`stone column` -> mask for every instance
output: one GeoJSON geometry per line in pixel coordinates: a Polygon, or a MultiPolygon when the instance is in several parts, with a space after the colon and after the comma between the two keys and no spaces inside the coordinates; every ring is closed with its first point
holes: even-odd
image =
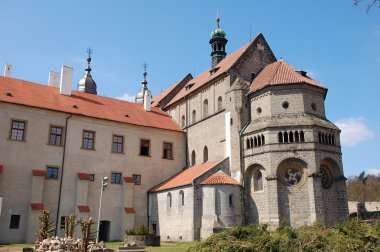
{"type": "Polygon", "coordinates": [[[271,228],[275,228],[279,226],[280,220],[279,208],[278,189],[278,180],[277,176],[268,176],[267,178],[266,176],[267,184],[268,205],[268,221],[271,227],[271,228]]]}
{"type": "Polygon", "coordinates": [[[318,220],[324,223],[325,221],[323,217],[323,202],[322,193],[321,182],[321,178],[318,174],[314,173],[313,173],[309,175],[308,176],[308,185],[309,195],[310,217],[310,223],[314,223],[318,220]]]}

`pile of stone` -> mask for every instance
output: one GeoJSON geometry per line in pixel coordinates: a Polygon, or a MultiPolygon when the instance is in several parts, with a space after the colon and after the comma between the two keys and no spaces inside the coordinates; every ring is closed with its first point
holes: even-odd
{"type": "MultiPolygon", "coordinates": [[[[82,240],[80,239],[74,239],[69,237],[67,238],[61,238],[57,236],[56,237],[52,237],[41,241],[37,241],[35,245],[35,252],[79,252],[84,251],[82,248],[82,240]]],[[[103,242],[96,244],[94,242],[90,242],[87,248],[87,251],[92,252],[98,252],[102,251],[107,252],[113,252],[113,250],[105,248],[104,244],[103,242]]]]}

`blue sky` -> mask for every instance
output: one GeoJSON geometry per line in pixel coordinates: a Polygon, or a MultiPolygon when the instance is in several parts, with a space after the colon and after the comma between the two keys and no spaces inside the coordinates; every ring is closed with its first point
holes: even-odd
{"type": "Polygon", "coordinates": [[[380,106],[380,9],[374,8],[366,13],[364,4],[358,7],[353,6],[353,0],[330,0],[310,1],[300,0],[282,1],[207,1],[203,0],[185,1],[120,1],[88,1],[66,0],[57,1],[1,0],[0,5],[0,68],[10,62],[13,66],[12,77],[40,83],[47,83],[49,70],[59,71],[63,64],[74,67],[74,85],[84,74],[86,50],[90,45],[93,49],[92,74],[98,86],[98,94],[110,97],[132,97],[138,92],[142,78],[142,64],[146,61],[148,65],[148,84],[154,95],[189,73],[198,74],[210,67],[210,56],[209,35],[216,25],[215,18],[217,8],[221,18],[221,27],[226,31],[228,40],[227,53],[231,53],[246,43],[259,32],[263,33],[277,58],[281,57],[296,68],[307,70],[311,76],[329,88],[326,104],[327,118],[342,128],[343,159],[346,176],[357,175],[360,171],[380,172],[380,153],[379,149],[380,119],[378,110],[380,106]]]}

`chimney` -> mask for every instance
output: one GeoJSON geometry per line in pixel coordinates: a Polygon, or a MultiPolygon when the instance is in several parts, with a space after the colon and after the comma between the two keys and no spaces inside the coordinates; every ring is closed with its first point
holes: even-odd
{"type": "Polygon", "coordinates": [[[60,79],[60,94],[71,96],[71,90],[73,74],[73,68],[72,68],[68,66],[63,66],[61,70],[60,79]]]}
{"type": "Polygon", "coordinates": [[[151,112],[151,93],[147,88],[144,93],[144,107],[145,111],[149,112],[150,110],[151,112]]]}
{"type": "Polygon", "coordinates": [[[60,86],[60,73],[58,72],[50,71],[49,73],[48,86],[56,87],[59,88],[60,86]]]}
{"type": "Polygon", "coordinates": [[[4,76],[7,77],[11,77],[12,65],[8,63],[5,65],[4,74],[4,76]]]}

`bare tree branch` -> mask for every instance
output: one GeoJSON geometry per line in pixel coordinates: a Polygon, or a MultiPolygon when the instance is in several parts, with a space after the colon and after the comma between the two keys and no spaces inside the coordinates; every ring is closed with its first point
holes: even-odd
{"type": "MultiPolygon", "coordinates": [[[[369,1],[366,5],[366,12],[368,13],[370,9],[374,6],[378,6],[379,9],[380,7],[380,0],[369,0],[369,1]]],[[[359,4],[363,2],[363,0],[354,0],[354,4],[355,6],[359,6],[359,4]]]]}

